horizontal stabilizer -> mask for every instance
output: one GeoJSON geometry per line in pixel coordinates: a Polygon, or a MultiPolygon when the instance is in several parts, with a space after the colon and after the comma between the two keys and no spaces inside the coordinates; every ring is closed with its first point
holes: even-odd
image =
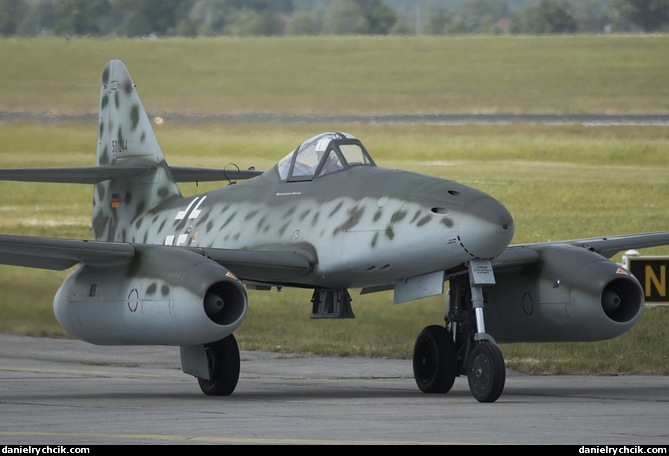
{"type": "Polygon", "coordinates": [[[9,181],[37,182],[56,183],[70,183],[93,184],[112,179],[125,178],[140,175],[149,171],[151,169],[144,167],[95,166],[93,167],[40,168],[0,169],[0,180],[9,181]]]}
{"type": "Polygon", "coordinates": [[[231,181],[248,179],[261,175],[262,171],[251,170],[198,168],[188,167],[170,167],[170,171],[175,182],[195,182],[218,181],[231,181]]]}
{"type": "MultiPolygon", "coordinates": [[[[50,183],[65,183],[96,184],[106,180],[127,178],[141,175],[155,170],[155,167],[94,166],[94,167],[31,168],[0,169],[0,180],[7,181],[37,182],[50,183]]],[[[248,170],[236,170],[183,167],[169,167],[170,171],[175,182],[231,181],[247,179],[261,175],[262,171],[248,170]]]]}

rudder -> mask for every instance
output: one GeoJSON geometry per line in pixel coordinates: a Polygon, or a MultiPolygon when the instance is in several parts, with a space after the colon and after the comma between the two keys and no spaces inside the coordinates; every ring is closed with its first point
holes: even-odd
{"type": "Polygon", "coordinates": [[[143,107],[134,84],[123,62],[119,60],[110,60],[104,67],[101,77],[98,138],[96,160],[98,166],[119,166],[146,167],[148,172],[137,176],[108,180],[95,185],[92,228],[95,240],[126,241],[130,234],[128,231],[134,220],[165,200],[180,196],[180,191],[172,177],[147,115],[143,107]]]}

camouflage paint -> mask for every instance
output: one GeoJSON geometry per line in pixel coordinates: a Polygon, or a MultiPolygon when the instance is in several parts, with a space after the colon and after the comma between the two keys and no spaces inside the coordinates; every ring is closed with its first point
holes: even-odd
{"type": "Polygon", "coordinates": [[[276,166],[255,178],[230,185],[205,194],[182,198],[175,182],[171,180],[166,162],[130,76],[122,62],[115,60],[108,63],[101,76],[100,121],[97,160],[98,165],[130,166],[147,165],[156,169],[154,173],[134,178],[118,179],[96,185],[93,215],[93,229],[96,239],[114,241],[196,247],[259,250],[290,250],[297,246],[307,246],[315,253],[317,260],[311,273],[291,280],[295,283],[334,287],[353,287],[387,283],[404,278],[460,266],[471,258],[492,258],[504,250],[513,237],[513,220],[507,210],[493,198],[475,189],[454,182],[416,173],[370,166],[357,166],[302,182],[281,181],[276,166]]]}

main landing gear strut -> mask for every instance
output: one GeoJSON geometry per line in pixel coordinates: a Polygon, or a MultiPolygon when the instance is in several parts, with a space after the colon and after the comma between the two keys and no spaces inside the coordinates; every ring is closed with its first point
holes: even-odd
{"type": "Polygon", "coordinates": [[[424,328],[418,336],[414,346],[413,363],[414,376],[419,389],[426,393],[446,393],[450,391],[457,376],[467,374],[471,394],[480,402],[495,402],[503,392],[506,376],[504,359],[493,338],[485,332],[483,313],[483,285],[495,284],[490,260],[472,260],[469,265],[469,276],[457,276],[450,279],[450,302],[447,307],[446,326],[434,325],[424,328]]]}

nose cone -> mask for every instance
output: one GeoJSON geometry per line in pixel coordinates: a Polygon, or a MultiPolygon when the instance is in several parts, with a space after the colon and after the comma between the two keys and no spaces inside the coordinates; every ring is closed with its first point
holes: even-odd
{"type": "Polygon", "coordinates": [[[483,195],[469,203],[463,209],[464,216],[460,225],[460,241],[464,249],[476,258],[489,259],[496,257],[503,252],[512,240],[514,233],[514,223],[511,214],[500,202],[489,196],[483,195]]]}

